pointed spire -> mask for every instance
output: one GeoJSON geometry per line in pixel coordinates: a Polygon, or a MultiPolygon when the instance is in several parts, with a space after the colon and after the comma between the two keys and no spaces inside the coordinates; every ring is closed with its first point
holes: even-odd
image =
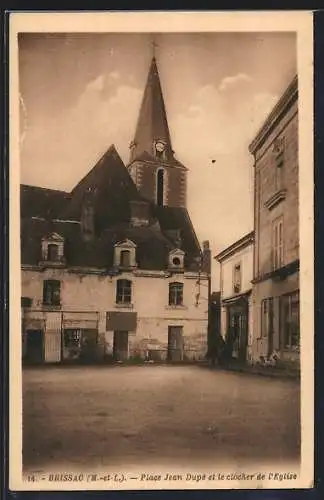
{"type": "MultiPolygon", "coordinates": [[[[134,140],[131,145],[131,149],[130,162],[144,152],[155,155],[155,144],[161,140],[163,152],[163,156],[166,161],[173,159],[173,155],[169,129],[167,119],[165,107],[159,75],[155,56],[155,52],[153,55],[139,114],[134,140]]],[[[152,44],[154,52],[156,45],[154,41],[152,44]]]]}

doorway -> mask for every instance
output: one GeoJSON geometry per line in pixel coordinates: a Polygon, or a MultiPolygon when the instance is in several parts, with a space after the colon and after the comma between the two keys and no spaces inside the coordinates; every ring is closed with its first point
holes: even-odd
{"type": "Polygon", "coordinates": [[[124,361],[128,359],[128,331],[114,331],[113,346],[113,357],[115,361],[124,361]]]}
{"type": "Polygon", "coordinates": [[[247,351],[248,329],[248,307],[244,304],[237,304],[229,308],[228,312],[231,337],[232,341],[232,357],[244,363],[246,360],[247,351]]]}
{"type": "Polygon", "coordinates": [[[183,326],[169,326],[168,329],[168,361],[183,361],[183,349],[184,345],[183,338],[183,326]]]}
{"type": "Polygon", "coordinates": [[[33,364],[38,364],[44,362],[44,335],[43,330],[39,329],[40,330],[26,330],[26,361],[33,364]]]}

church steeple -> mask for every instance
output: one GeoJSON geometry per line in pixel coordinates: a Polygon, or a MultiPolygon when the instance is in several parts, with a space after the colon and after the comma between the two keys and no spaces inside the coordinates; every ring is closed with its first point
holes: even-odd
{"type": "Polygon", "coordinates": [[[132,161],[145,152],[153,156],[170,162],[173,158],[173,154],[170,135],[160,80],[155,55],[153,55],[143,96],[135,133],[134,140],[131,145],[130,161],[132,161]]]}
{"type": "Polygon", "coordinates": [[[186,207],[187,178],[186,180],[187,168],[176,159],[173,152],[165,107],[155,54],[153,54],[141,105],[135,133],[134,140],[131,144],[130,160],[127,168],[141,196],[159,206],[186,207]]]}

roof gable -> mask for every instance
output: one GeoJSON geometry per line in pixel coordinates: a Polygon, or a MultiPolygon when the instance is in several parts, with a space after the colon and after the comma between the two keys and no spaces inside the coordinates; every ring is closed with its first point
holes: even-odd
{"type": "Polygon", "coordinates": [[[64,242],[64,238],[62,236],[55,232],[45,235],[42,239],[43,241],[58,242],[64,242]]]}
{"type": "Polygon", "coordinates": [[[137,247],[137,245],[132,241],[128,239],[124,239],[124,240],[119,242],[114,245],[115,247],[126,248],[130,248],[132,249],[137,247]]]}

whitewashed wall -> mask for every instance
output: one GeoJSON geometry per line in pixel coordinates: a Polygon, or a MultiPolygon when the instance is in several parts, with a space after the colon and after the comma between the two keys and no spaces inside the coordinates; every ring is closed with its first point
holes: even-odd
{"type": "Polygon", "coordinates": [[[93,274],[86,274],[82,275],[69,272],[65,269],[47,269],[43,272],[23,269],[22,274],[22,296],[33,298],[32,311],[42,310],[43,290],[43,281],[49,279],[56,279],[61,281],[61,308],[65,311],[79,311],[80,319],[83,311],[95,311],[99,313],[98,331],[103,337],[108,350],[112,347],[112,332],[106,332],[106,311],[116,310],[121,311],[129,309],[116,306],[115,302],[116,294],[116,279],[128,279],[132,281],[132,310],[138,313],[137,331],[130,335],[130,344],[135,345],[141,339],[145,338],[166,346],[168,339],[168,326],[182,325],[186,350],[195,352],[194,357],[200,350],[200,357],[204,356],[207,346],[208,296],[207,278],[202,275],[200,287],[197,282],[198,276],[194,274],[181,274],[170,277],[150,277],[138,276],[125,272],[116,277],[100,276],[93,274]],[[168,306],[169,292],[169,285],[173,280],[184,284],[183,307],[168,306]],[[196,292],[201,292],[197,306],[196,304],[196,292]]]}

